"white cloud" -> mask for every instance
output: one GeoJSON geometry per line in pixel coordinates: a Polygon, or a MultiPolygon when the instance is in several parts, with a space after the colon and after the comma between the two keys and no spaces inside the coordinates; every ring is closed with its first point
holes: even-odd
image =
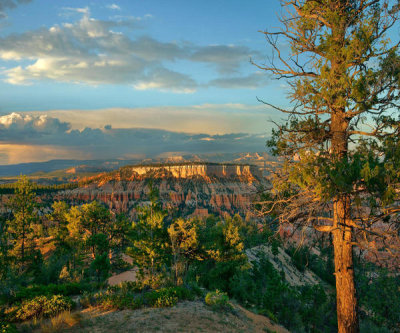
{"type": "MultiPolygon", "coordinates": [[[[168,64],[185,60],[210,64],[220,73],[230,73],[238,71],[252,52],[247,47],[230,45],[213,45],[203,47],[181,42],[162,42],[148,36],[130,37],[118,29],[124,27],[137,28],[139,22],[148,16],[109,20],[98,20],[91,17],[89,8],[65,8],[64,10],[78,13],[81,17],[73,23],[66,23],[19,34],[15,34],[0,38],[0,58],[4,60],[22,62],[16,66],[2,71],[6,82],[17,85],[27,85],[39,80],[47,80],[72,83],[81,83],[93,85],[110,84],[128,84],[139,90],[154,89],[179,93],[190,93],[195,91],[199,86],[191,75],[168,68],[168,64]]],[[[257,81],[251,77],[238,77],[216,79],[210,84],[226,88],[236,86],[253,88],[257,81]]]]}
{"type": "Polygon", "coordinates": [[[108,9],[115,10],[121,10],[121,7],[118,5],[114,3],[106,6],[108,9]]]}
{"type": "Polygon", "coordinates": [[[186,75],[169,70],[163,67],[162,60],[173,60],[185,53],[179,46],[173,43],[163,43],[147,37],[132,40],[119,33],[113,32],[110,28],[130,24],[131,21],[116,22],[96,20],[90,17],[85,11],[81,19],[73,24],[56,25],[50,28],[7,37],[0,41],[0,57],[7,60],[34,59],[33,63],[24,67],[19,66],[3,71],[6,76],[6,82],[13,84],[28,84],[36,80],[50,80],[97,85],[102,84],[131,84],[139,89],[156,88],[176,92],[189,92],[194,91],[196,85],[192,79],[186,75]]]}
{"type": "Polygon", "coordinates": [[[90,12],[89,7],[78,8],[70,7],[63,7],[63,10],[68,11],[70,11],[83,14],[88,15],[89,15],[90,12]]]}
{"type": "Polygon", "coordinates": [[[70,124],[65,122],[61,122],[58,118],[50,117],[46,114],[34,115],[29,114],[11,113],[11,114],[0,116],[0,141],[10,141],[19,140],[17,141],[28,142],[32,138],[59,134],[67,132],[70,128],[70,124]]]}

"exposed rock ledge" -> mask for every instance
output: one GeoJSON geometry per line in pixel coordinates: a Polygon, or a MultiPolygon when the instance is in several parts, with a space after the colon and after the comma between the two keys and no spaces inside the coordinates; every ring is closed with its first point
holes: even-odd
{"type": "Polygon", "coordinates": [[[127,166],[115,171],[88,178],[82,186],[72,190],[61,191],[54,197],[58,200],[64,200],[74,204],[96,200],[106,203],[112,210],[135,213],[135,207],[142,202],[149,201],[148,179],[154,180],[153,185],[159,192],[160,198],[163,203],[164,208],[177,208],[183,216],[207,216],[211,214],[222,215],[226,213],[247,215],[252,201],[257,194],[258,188],[264,184],[265,180],[257,166],[237,164],[187,163],[177,164],[127,166]]]}
{"type": "Polygon", "coordinates": [[[206,163],[202,164],[181,164],[137,166],[128,167],[131,171],[139,176],[142,176],[151,173],[155,173],[164,172],[175,178],[189,178],[197,176],[206,177],[219,177],[223,178],[228,177],[241,177],[250,178],[257,177],[255,178],[263,177],[259,167],[250,165],[232,164],[213,164],[206,163]]]}

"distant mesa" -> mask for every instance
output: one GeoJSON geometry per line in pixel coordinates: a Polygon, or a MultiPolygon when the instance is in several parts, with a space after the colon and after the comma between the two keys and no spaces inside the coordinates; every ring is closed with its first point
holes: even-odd
{"type": "Polygon", "coordinates": [[[137,206],[149,201],[149,193],[148,180],[152,181],[154,187],[158,190],[162,204],[165,209],[177,209],[182,216],[199,217],[205,217],[212,213],[223,217],[225,213],[231,215],[238,213],[244,217],[248,214],[251,203],[256,195],[259,187],[264,185],[266,180],[262,175],[262,169],[258,166],[246,164],[194,162],[186,162],[182,163],[145,164],[126,166],[114,171],[100,174],[83,179],[78,188],[62,191],[56,194],[56,200],[64,200],[76,204],[96,200],[104,203],[111,209],[117,212],[126,212],[135,217],[137,206]]]}
{"type": "Polygon", "coordinates": [[[206,178],[206,177],[210,178],[215,177],[219,178],[242,177],[250,179],[255,177],[259,178],[262,177],[262,173],[259,167],[251,165],[235,164],[199,163],[180,163],[160,165],[146,165],[126,167],[124,169],[130,168],[131,172],[140,176],[151,174],[158,174],[163,173],[174,178],[189,178],[198,176],[206,178]]]}

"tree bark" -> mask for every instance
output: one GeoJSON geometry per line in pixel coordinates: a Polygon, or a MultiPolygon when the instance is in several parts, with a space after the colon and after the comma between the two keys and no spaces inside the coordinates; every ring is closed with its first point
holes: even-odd
{"type": "Polygon", "coordinates": [[[354,333],[359,331],[357,308],[357,302],[354,278],[353,258],[352,233],[351,227],[346,225],[346,218],[349,211],[348,206],[349,202],[349,198],[340,198],[334,205],[334,221],[336,229],[333,232],[334,261],[335,265],[336,288],[337,296],[337,305],[338,333],[354,333]]]}
{"type": "MultiPolygon", "coordinates": [[[[355,285],[354,277],[352,236],[353,236],[352,227],[347,224],[351,217],[351,198],[345,194],[338,194],[338,197],[334,200],[333,211],[334,220],[333,225],[333,240],[335,269],[337,300],[338,333],[352,333],[359,332],[358,309],[355,285]]],[[[337,110],[332,116],[331,128],[332,138],[332,154],[339,160],[347,159],[348,141],[347,135],[348,123],[345,117],[345,110],[337,110]]]]}

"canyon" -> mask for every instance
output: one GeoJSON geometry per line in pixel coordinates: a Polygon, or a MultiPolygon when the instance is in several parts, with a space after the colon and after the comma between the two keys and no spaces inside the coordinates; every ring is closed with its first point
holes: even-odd
{"type": "Polygon", "coordinates": [[[150,184],[158,190],[161,203],[165,209],[176,211],[179,215],[205,217],[212,213],[220,216],[238,214],[244,217],[254,216],[251,206],[258,193],[266,186],[266,180],[262,175],[262,171],[259,166],[241,164],[195,163],[186,163],[126,166],[114,171],[100,174],[84,179],[78,188],[61,191],[54,195],[54,199],[67,201],[73,204],[78,204],[95,200],[105,203],[110,209],[116,212],[125,212],[135,216],[137,207],[149,201],[150,184]]]}

